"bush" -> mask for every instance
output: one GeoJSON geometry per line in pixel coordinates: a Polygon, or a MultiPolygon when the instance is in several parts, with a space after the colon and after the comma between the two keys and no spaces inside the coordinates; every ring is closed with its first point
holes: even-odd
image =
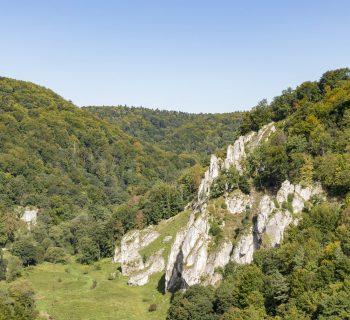
{"type": "Polygon", "coordinates": [[[10,282],[21,276],[22,271],[23,267],[23,263],[20,258],[19,258],[15,256],[12,256],[7,259],[6,278],[6,280],[10,282]]]}
{"type": "Polygon", "coordinates": [[[49,247],[46,252],[44,258],[44,260],[52,263],[65,263],[66,261],[66,255],[64,249],[59,247],[49,247]]]}
{"type": "Polygon", "coordinates": [[[153,312],[157,310],[157,305],[155,304],[151,304],[148,309],[149,312],[153,312]]]}
{"type": "Polygon", "coordinates": [[[97,285],[97,281],[95,280],[94,279],[90,288],[91,290],[95,289],[97,285]]]}
{"type": "Polygon", "coordinates": [[[37,256],[37,249],[35,245],[28,239],[19,239],[14,242],[11,250],[12,254],[18,257],[22,260],[23,264],[27,266],[31,265],[35,265],[38,261],[37,256]]]}
{"type": "Polygon", "coordinates": [[[220,235],[222,231],[222,230],[219,224],[217,223],[219,222],[213,221],[210,226],[210,228],[209,233],[213,236],[215,237],[220,235]]]}
{"type": "Polygon", "coordinates": [[[99,258],[99,251],[97,246],[95,242],[90,238],[85,236],[80,239],[78,246],[79,252],[79,256],[78,261],[81,263],[86,264],[90,264],[98,260],[99,258]]]}

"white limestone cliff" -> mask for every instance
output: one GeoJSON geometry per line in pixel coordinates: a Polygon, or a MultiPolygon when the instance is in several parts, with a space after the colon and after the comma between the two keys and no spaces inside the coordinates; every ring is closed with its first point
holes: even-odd
{"type": "Polygon", "coordinates": [[[219,175],[221,164],[221,160],[219,159],[214,155],[211,156],[211,157],[209,169],[206,171],[204,177],[201,182],[198,191],[198,202],[206,201],[204,200],[209,196],[210,188],[211,185],[215,178],[217,178],[219,175]]]}
{"type": "Polygon", "coordinates": [[[37,217],[39,210],[36,208],[32,208],[26,207],[21,215],[20,219],[27,224],[28,231],[29,230],[37,223],[37,217]]]}
{"type": "Polygon", "coordinates": [[[230,195],[225,198],[225,203],[229,212],[233,214],[237,214],[245,212],[247,208],[251,208],[252,204],[252,200],[250,196],[245,194],[238,189],[237,189],[230,195]]]}
{"type": "Polygon", "coordinates": [[[254,238],[253,230],[254,229],[250,228],[249,233],[242,236],[234,249],[233,253],[230,259],[232,261],[236,262],[240,264],[245,264],[249,263],[253,260],[253,256],[254,252],[257,248],[257,244],[254,238]]]}
{"type": "Polygon", "coordinates": [[[126,276],[130,276],[132,274],[141,270],[145,269],[145,263],[143,260],[143,258],[139,252],[141,249],[145,247],[158,238],[159,234],[160,233],[156,232],[152,226],[142,230],[135,230],[128,233],[122,238],[121,245],[116,247],[114,256],[112,261],[121,263],[122,274],[126,276]]]}
{"type": "Polygon", "coordinates": [[[143,268],[134,273],[129,276],[128,284],[130,285],[134,285],[141,286],[146,284],[149,280],[150,275],[154,273],[163,271],[163,270],[165,266],[165,261],[162,255],[163,251],[163,249],[161,249],[149,257],[145,263],[143,268]]]}
{"type": "MultiPolygon", "coordinates": [[[[222,171],[234,166],[240,174],[244,174],[244,161],[249,153],[261,143],[267,140],[272,133],[276,131],[274,124],[270,123],[256,133],[252,133],[238,138],[233,145],[228,147],[226,159],[222,160],[214,155],[211,158],[210,165],[203,178],[199,188],[197,201],[186,207],[192,210],[188,221],[175,235],[162,239],[162,244],[170,246],[170,254],[164,259],[161,249],[144,261],[139,251],[160,236],[151,226],[144,230],[131,232],[122,238],[121,246],[116,248],[115,252],[114,261],[121,263],[123,275],[129,275],[129,285],[143,285],[148,282],[151,274],[165,270],[165,290],[172,290],[176,288],[184,288],[199,283],[215,285],[222,277],[218,270],[223,267],[230,261],[242,264],[252,263],[254,252],[261,246],[276,246],[282,242],[285,230],[292,224],[297,224],[306,202],[310,200],[312,196],[322,193],[322,188],[318,185],[306,187],[291,184],[287,179],[275,195],[259,193],[255,191],[248,195],[236,190],[229,194],[224,195],[226,213],[242,217],[249,212],[250,221],[243,232],[235,237],[232,230],[232,237],[226,233],[224,238],[220,243],[216,243],[210,232],[212,217],[207,205],[212,203],[209,198],[211,185],[222,171]]],[[[225,220],[220,226],[225,229],[225,220]]]]}
{"type": "MultiPolygon", "coordinates": [[[[275,129],[273,123],[265,126],[257,133],[252,133],[238,138],[233,145],[228,147],[226,159],[222,162],[216,156],[212,156],[210,166],[201,183],[198,194],[198,201],[195,205],[196,210],[192,214],[192,224],[185,229],[179,232],[175,242],[171,250],[165,274],[166,288],[171,291],[175,286],[184,288],[202,282],[214,284],[220,279],[220,275],[215,272],[216,268],[224,266],[230,261],[233,247],[228,240],[213,252],[209,253],[209,245],[211,244],[212,238],[209,234],[210,227],[209,218],[205,203],[209,200],[210,189],[211,185],[215,178],[219,176],[221,168],[228,169],[234,165],[240,174],[243,172],[242,161],[246,156],[246,149],[251,150],[258,145],[257,140],[267,139],[275,129]]],[[[241,213],[252,205],[251,198],[238,191],[225,199],[228,210],[233,214],[241,213]]],[[[237,256],[242,263],[251,259],[254,249],[254,240],[249,234],[246,239],[242,238],[240,242],[239,248],[235,250],[237,256]]]]}

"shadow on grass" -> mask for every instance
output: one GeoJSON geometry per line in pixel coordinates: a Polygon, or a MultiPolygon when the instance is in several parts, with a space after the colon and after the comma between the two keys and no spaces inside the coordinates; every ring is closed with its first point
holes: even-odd
{"type": "Polygon", "coordinates": [[[166,293],[165,286],[165,275],[164,273],[158,282],[157,288],[158,292],[162,293],[160,294],[164,294],[166,293]]]}

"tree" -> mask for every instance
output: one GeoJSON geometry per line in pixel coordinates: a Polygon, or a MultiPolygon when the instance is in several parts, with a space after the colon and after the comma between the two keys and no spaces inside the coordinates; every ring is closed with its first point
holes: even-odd
{"type": "Polygon", "coordinates": [[[276,188],[280,186],[283,181],[287,178],[288,168],[288,158],[284,146],[280,145],[271,145],[266,143],[255,149],[252,153],[248,158],[248,169],[250,173],[254,178],[256,186],[259,188],[267,187],[268,188],[276,188]]]}
{"type": "Polygon", "coordinates": [[[148,224],[156,224],[162,219],[167,219],[173,216],[179,212],[183,210],[184,202],[183,195],[181,191],[176,185],[172,185],[164,183],[159,183],[152,188],[147,194],[143,211],[148,222],[148,224]]]}
{"type": "Polygon", "coordinates": [[[23,267],[23,263],[18,257],[14,256],[10,256],[7,260],[6,276],[6,280],[9,282],[10,282],[21,276],[23,267]]]}
{"type": "Polygon", "coordinates": [[[46,251],[44,258],[46,262],[47,261],[53,263],[65,263],[67,258],[66,255],[65,251],[63,248],[57,247],[49,247],[46,251]]]}
{"type": "Polygon", "coordinates": [[[211,287],[206,287],[195,285],[188,289],[185,293],[177,292],[174,297],[173,302],[168,311],[167,320],[213,320],[215,319],[213,302],[214,298],[214,289],[211,287]]]}
{"type": "Polygon", "coordinates": [[[34,292],[30,285],[27,281],[17,281],[7,286],[0,286],[0,320],[32,320],[37,319],[38,313],[35,308],[34,292]]]}
{"type": "Polygon", "coordinates": [[[266,307],[269,312],[274,313],[277,307],[281,304],[287,301],[289,297],[289,285],[286,279],[279,271],[275,270],[267,276],[265,280],[264,291],[266,299],[266,307]]]}
{"type": "Polygon", "coordinates": [[[0,281],[6,278],[6,263],[4,259],[3,254],[2,248],[0,248],[0,281]]]}
{"type": "Polygon", "coordinates": [[[330,71],[325,72],[322,76],[319,83],[321,91],[324,93],[326,91],[327,87],[331,89],[336,88],[334,87],[338,86],[340,81],[350,79],[350,69],[348,68],[340,68],[342,69],[338,69],[330,71]]]}
{"type": "Polygon", "coordinates": [[[33,243],[31,239],[25,238],[16,239],[12,246],[11,253],[16,256],[20,258],[25,266],[34,265],[37,263],[38,259],[37,252],[38,254],[37,249],[34,243],[33,243]]]}
{"type": "Polygon", "coordinates": [[[95,241],[94,241],[90,238],[86,236],[85,236],[80,239],[79,238],[78,249],[79,256],[78,257],[78,261],[83,264],[90,264],[98,260],[100,256],[99,252],[98,247],[95,241]]]}

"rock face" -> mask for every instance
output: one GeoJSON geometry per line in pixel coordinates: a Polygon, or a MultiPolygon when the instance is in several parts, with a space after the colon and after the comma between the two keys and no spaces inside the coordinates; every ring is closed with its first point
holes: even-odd
{"type": "Polygon", "coordinates": [[[275,201],[273,201],[268,195],[264,196],[260,203],[255,230],[260,241],[264,241],[262,235],[265,233],[269,243],[265,243],[263,244],[274,246],[280,244],[283,239],[283,235],[286,228],[292,223],[297,224],[299,220],[298,215],[303,209],[305,205],[305,202],[310,200],[312,196],[317,195],[322,193],[322,189],[319,184],[309,187],[304,188],[300,185],[293,185],[287,180],[282,183],[281,187],[277,193],[275,201]],[[289,202],[291,208],[285,208],[289,202]]]}
{"type": "Polygon", "coordinates": [[[115,254],[113,258],[113,262],[117,263],[117,262],[121,263],[122,274],[126,276],[130,276],[133,274],[145,269],[149,269],[150,266],[149,261],[145,261],[139,252],[141,249],[145,247],[158,238],[159,234],[151,226],[143,230],[135,230],[126,234],[122,239],[120,248],[117,246],[115,250],[115,254]]]}
{"type": "Polygon", "coordinates": [[[36,208],[31,209],[29,208],[25,208],[23,213],[20,219],[26,223],[29,230],[30,230],[32,226],[36,225],[38,212],[39,210],[36,208]]]}
{"type": "Polygon", "coordinates": [[[242,193],[239,189],[234,191],[231,195],[225,198],[225,203],[229,212],[233,214],[237,214],[245,212],[249,207],[250,209],[252,205],[252,201],[250,197],[250,196],[243,193],[242,193]]]}
{"type": "Polygon", "coordinates": [[[136,285],[141,286],[149,282],[149,276],[153,274],[154,273],[163,271],[163,270],[165,266],[165,261],[163,257],[162,258],[163,249],[161,249],[148,258],[142,269],[135,273],[130,275],[128,282],[129,285],[136,285]]]}
{"type": "Polygon", "coordinates": [[[192,210],[188,221],[174,236],[162,239],[162,244],[170,246],[170,252],[166,262],[160,249],[144,261],[139,251],[156,239],[159,235],[151,226],[141,231],[132,231],[123,237],[121,244],[115,251],[114,262],[120,262],[122,266],[122,274],[129,276],[129,285],[143,285],[147,283],[151,274],[165,269],[165,289],[171,291],[177,288],[184,288],[199,283],[215,285],[222,278],[218,269],[225,266],[230,260],[242,264],[252,263],[254,252],[261,246],[275,246],[281,243],[286,228],[291,224],[297,224],[305,204],[313,196],[321,193],[323,189],[318,185],[304,187],[292,184],[287,180],[282,184],[276,195],[260,194],[254,190],[250,195],[246,195],[238,189],[229,194],[224,194],[225,207],[222,203],[218,206],[209,199],[211,185],[222,171],[234,166],[240,174],[244,174],[244,160],[251,151],[270,136],[276,130],[274,124],[270,123],[256,133],[252,133],[238,138],[233,145],[227,148],[227,157],[223,160],[212,155],[210,165],[203,178],[199,188],[197,201],[187,207],[192,210]],[[210,231],[214,215],[207,209],[214,207],[226,210],[224,214],[231,223],[242,217],[249,218],[247,226],[238,236],[234,236],[233,229],[225,229],[225,220],[220,226],[225,231],[224,238],[217,243],[210,231]]]}
{"type": "Polygon", "coordinates": [[[258,243],[257,242],[254,238],[253,230],[251,227],[248,234],[242,236],[234,250],[230,260],[241,264],[245,264],[249,263],[253,260],[253,256],[254,252],[258,247],[258,243]]]}
{"type": "Polygon", "coordinates": [[[201,277],[205,270],[208,253],[209,227],[208,214],[205,207],[199,212],[193,212],[187,226],[177,234],[176,239],[171,248],[171,252],[168,261],[165,278],[165,283],[166,287],[173,288],[178,287],[185,288],[199,282],[201,277]],[[194,215],[198,215],[197,219],[194,215]]]}
{"type": "MultiPolygon", "coordinates": [[[[194,205],[195,209],[191,216],[191,223],[178,233],[175,241],[171,249],[166,270],[165,280],[167,289],[172,290],[177,287],[185,288],[194,284],[202,282],[210,284],[214,284],[220,279],[220,275],[216,272],[216,268],[225,266],[230,260],[232,255],[237,257],[241,263],[246,263],[252,259],[255,246],[253,236],[249,235],[245,238],[241,239],[238,246],[233,251],[233,247],[230,241],[226,241],[222,244],[213,252],[209,252],[209,248],[212,238],[209,234],[210,227],[209,218],[210,218],[206,208],[211,185],[214,180],[220,173],[221,169],[228,169],[233,165],[241,174],[243,171],[242,160],[246,159],[246,150],[252,150],[263,139],[267,139],[271,133],[275,131],[274,124],[269,124],[264,127],[257,133],[252,133],[238,138],[233,145],[228,147],[226,159],[223,161],[212,155],[210,166],[203,179],[200,186],[198,196],[198,202],[194,205]]],[[[227,209],[233,214],[241,213],[251,206],[252,202],[249,196],[245,195],[241,192],[237,191],[225,199],[227,209]]]]}
{"type": "Polygon", "coordinates": [[[208,196],[210,191],[210,187],[213,181],[219,174],[221,165],[221,161],[214,155],[211,156],[211,157],[209,169],[205,172],[205,176],[202,180],[198,190],[198,202],[200,202],[205,201],[205,200],[208,196]]]}

